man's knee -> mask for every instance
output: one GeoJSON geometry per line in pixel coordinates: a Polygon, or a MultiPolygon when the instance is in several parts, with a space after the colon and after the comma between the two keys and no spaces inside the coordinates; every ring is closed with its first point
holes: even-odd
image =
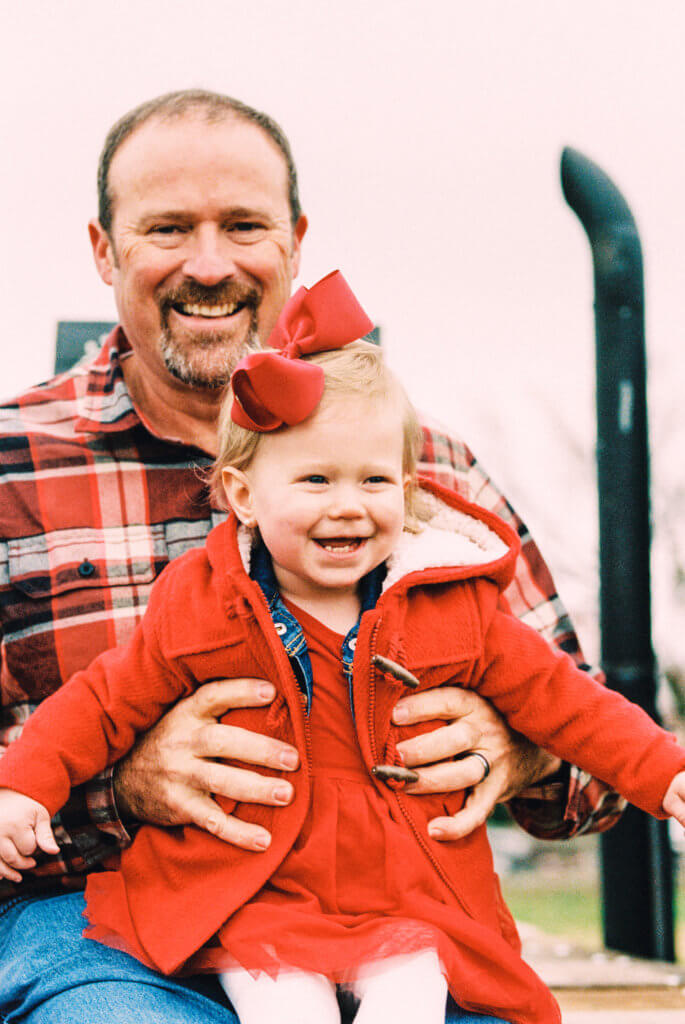
{"type": "MultiPolygon", "coordinates": [[[[83,895],[74,894],[17,901],[0,909],[0,1020],[5,1024],[98,1024],[186,1024],[238,1024],[227,1003],[213,1000],[211,979],[204,986],[181,982],[159,976],[128,955],[84,938],[83,895]]],[[[222,1000],[221,990],[215,985],[216,996],[222,1000]]]]}

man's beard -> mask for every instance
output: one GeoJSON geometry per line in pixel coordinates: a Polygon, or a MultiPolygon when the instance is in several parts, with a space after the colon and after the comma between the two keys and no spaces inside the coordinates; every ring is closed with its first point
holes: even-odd
{"type": "Polygon", "coordinates": [[[260,348],[258,333],[257,313],[260,297],[258,291],[229,283],[212,288],[190,282],[163,296],[160,303],[161,331],[159,350],[168,371],[176,379],[189,387],[219,390],[227,386],[236,363],[247,354],[260,348]],[[192,336],[180,337],[172,331],[169,322],[171,308],[183,304],[217,306],[232,303],[243,305],[250,310],[251,317],[246,337],[238,345],[233,334],[228,335],[217,331],[192,332],[192,336]]]}

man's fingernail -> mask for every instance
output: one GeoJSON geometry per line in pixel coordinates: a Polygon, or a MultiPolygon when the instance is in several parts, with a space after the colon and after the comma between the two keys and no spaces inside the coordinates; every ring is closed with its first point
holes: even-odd
{"type": "Polygon", "coordinates": [[[279,760],[280,766],[287,769],[294,769],[298,766],[299,758],[297,752],[293,750],[281,752],[279,760]]]}
{"type": "Polygon", "coordinates": [[[397,724],[402,724],[408,721],[409,717],[409,713],[407,709],[401,706],[396,706],[393,712],[393,721],[397,724]]]}
{"type": "Polygon", "coordinates": [[[275,687],[269,683],[262,683],[258,689],[258,697],[265,701],[269,701],[273,699],[275,695],[275,687]]]}
{"type": "Polygon", "coordinates": [[[286,784],[281,784],[274,787],[272,793],[273,798],[277,803],[284,804],[289,803],[292,797],[292,787],[286,784]]]}
{"type": "Polygon", "coordinates": [[[253,843],[254,847],[261,850],[266,850],[270,846],[271,840],[271,836],[266,833],[255,836],[253,843]]]}

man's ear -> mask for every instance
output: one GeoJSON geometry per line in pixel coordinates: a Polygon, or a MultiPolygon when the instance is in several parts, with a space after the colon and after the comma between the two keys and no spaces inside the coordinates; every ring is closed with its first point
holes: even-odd
{"type": "Polygon", "coordinates": [[[97,219],[93,219],[87,224],[96,267],[101,278],[108,285],[112,286],[112,271],[116,265],[116,261],[113,246],[110,238],[97,219]]]}
{"type": "Polygon", "coordinates": [[[252,490],[246,473],[229,466],[222,469],[222,482],[227,502],[237,517],[245,526],[252,527],[256,526],[256,518],[253,511],[252,490]]]}
{"type": "Polygon", "coordinates": [[[293,278],[297,277],[300,268],[301,252],[301,244],[308,227],[308,221],[305,215],[301,215],[298,220],[293,232],[293,247],[291,260],[293,278]]]}

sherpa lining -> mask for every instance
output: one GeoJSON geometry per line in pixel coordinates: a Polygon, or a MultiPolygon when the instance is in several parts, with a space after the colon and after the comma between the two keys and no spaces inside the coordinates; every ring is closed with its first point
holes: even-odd
{"type": "Polygon", "coordinates": [[[420,496],[423,514],[427,513],[429,517],[423,529],[418,533],[403,532],[400,543],[387,562],[388,572],[383,585],[384,591],[411,572],[434,568],[488,564],[504,556],[508,550],[508,546],[485,522],[454,508],[432,493],[422,490],[420,496]]]}
{"type": "Polygon", "coordinates": [[[256,543],[257,537],[257,530],[240,523],[237,529],[237,543],[239,552],[244,569],[248,576],[250,572],[252,550],[256,543]]]}
{"type": "MultiPolygon", "coordinates": [[[[431,492],[421,490],[420,495],[422,513],[427,513],[428,519],[420,533],[403,532],[398,546],[387,561],[388,572],[383,585],[384,591],[409,573],[431,568],[488,564],[504,556],[509,548],[493,530],[482,521],[452,507],[431,492]]],[[[237,533],[238,548],[245,571],[249,574],[252,550],[257,534],[256,530],[240,524],[237,533]]]]}

